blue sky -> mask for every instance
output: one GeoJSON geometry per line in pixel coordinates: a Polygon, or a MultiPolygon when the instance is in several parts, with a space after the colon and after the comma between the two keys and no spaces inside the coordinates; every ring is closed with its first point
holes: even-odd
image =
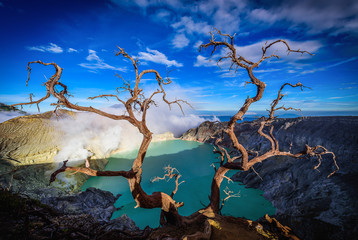
{"type": "MultiPolygon", "coordinates": [[[[205,111],[228,111],[237,109],[248,95],[252,96],[256,91],[253,85],[243,86],[247,79],[246,71],[229,72],[225,63],[220,70],[214,62],[208,60],[209,51],[198,52],[198,45],[208,42],[210,31],[215,27],[227,33],[236,33],[236,43],[239,53],[253,61],[258,58],[263,44],[267,41],[282,39],[288,40],[292,48],[311,51],[315,56],[292,54],[288,56],[281,45],[277,45],[277,51],[283,58],[264,63],[256,71],[256,76],[268,85],[263,100],[252,105],[251,112],[266,110],[275,97],[280,86],[285,82],[295,83],[299,81],[313,89],[302,92],[297,89],[287,89],[288,96],[285,100],[285,106],[290,106],[308,111],[348,111],[358,113],[358,2],[353,0],[327,1],[270,1],[212,0],[208,1],[150,0],[122,1],[117,0],[57,1],[52,0],[32,1],[0,0],[0,30],[2,34],[0,48],[0,101],[9,104],[27,101],[30,93],[34,94],[36,98],[43,96],[46,90],[41,84],[53,74],[53,69],[34,65],[28,88],[24,86],[27,76],[26,66],[28,61],[39,60],[46,62],[55,62],[63,68],[62,82],[66,84],[73,96],[72,101],[79,104],[103,107],[115,104],[104,99],[89,102],[88,97],[104,93],[114,93],[114,89],[122,84],[116,73],[128,80],[133,80],[133,70],[131,64],[122,57],[115,57],[116,46],[120,46],[133,56],[138,57],[142,69],[155,68],[165,77],[168,69],[174,83],[168,87],[169,94],[189,100],[195,109],[205,111]]],[[[144,89],[148,91],[155,89],[154,76],[147,75],[143,82],[144,89]]],[[[50,104],[51,100],[41,105],[43,111],[51,109],[50,104]]],[[[219,51],[212,58],[216,59],[225,51],[219,51]]],[[[24,110],[35,111],[35,107],[24,110]]]]}

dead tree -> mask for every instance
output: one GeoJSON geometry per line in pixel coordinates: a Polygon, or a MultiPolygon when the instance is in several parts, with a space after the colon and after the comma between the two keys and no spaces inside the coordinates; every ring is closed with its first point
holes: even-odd
{"type": "MultiPolygon", "coordinates": [[[[117,88],[117,94],[106,94],[92,97],[88,99],[105,98],[114,98],[124,106],[126,112],[121,115],[112,114],[96,108],[77,105],[70,102],[67,86],[60,81],[62,70],[56,63],[45,63],[41,61],[28,62],[28,78],[25,84],[29,82],[31,70],[30,65],[36,63],[47,66],[52,65],[56,71],[54,75],[44,83],[48,94],[36,101],[31,98],[29,102],[12,105],[37,105],[52,95],[57,99],[57,103],[52,104],[57,108],[62,107],[80,111],[91,112],[116,120],[125,120],[132,124],[142,134],[143,138],[137,155],[133,162],[131,169],[120,171],[99,171],[92,169],[87,161],[86,167],[73,167],[67,166],[67,161],[64,161],[62,166],[51,175],[50,183],[54,181],[57,175],[65,171],[80,172],[92,176],[121,176],[127,179],[129,184],[132,195],[138,207],[147,208],[161,208],[161,224],[173,224],[181,226],[212,217],[219,213],[224,203],[228,198],[238,196],[228,190],[226,199],[220,201],[220,186],[228,170],[248,170],[258,163],[275,156],[288,156],[297,158],[304,155],[317,156],[321,161],[321,156],[325,154],[331,154],[338,171],[334,154],[321,146],[310,147],[306,145],[306,150],[295,154],[288,151],[280,151],[278,142],[274,136],[272,123],[275,111],[282,109],[287,110],[291,108],[277,107],[278,103],[284,96],[281,92],[285,86],[298,87],[303,88],[302,83],[292,84],[286,83],[280,88],[277,98],[272,102],[269,117],[261,119],[260,127],[257,132],[271,143],[271,149],[263,154],[249,158],[249,152],[239,142],[234,132],[235,123],[244,116],[251,104],[259,101],[262,97],[266,86],[264,82],[255,77],[253,70],[259,66],[265,59],[280,57],[274,54],[266,56],[267,50],[275,44],[282,43],[287,47],[287,52],[312,54],[306,51],[292,50],[286,41],[282,40],[275,41],[262,47],[262,56],[259,61],[253,62],[239,55],[234,45],[234,37],[217,31],[216,35],[212,31],[209,43],[201,45],[200,49],[212,48],[211,56],[221,47],[228,49],[228,54],[218,60],[218,64],[226,59],[232,63],[230,69],[236,70],[240,68],[246,69],[250,79],[250,83],[256,86],[257,92],[255,96],[247,98],[242,106],[229,122],[225,131],[229,136],[239,156],[232,157],[225,148],[219,145],[221,139],[218,139],[214,152],[220,154],[221,159],[219,168],[215,168],[215,174],[212,181],[211,188],[210,202],[208,206],[187,217],[180,216],[178,210],[184,203],[175,201],[174,196],[178,189],[180,174],[175,169],[168,166],[166,169],[167,173],[162,177],[158,177],[153,180],[175,178],[175,187],[170,195],[162,192],[155,192],[149,195],[141,188],[142,172],[142,166],[147,150],[152,138],[152,133],[146,125],[146,119],[147,111],[154,102],[153,97],[158,94],[162,94],[162,100],[170,106],[176,104],[181,108],[181,104],[188,103],[182,100],[168,101],[163,86],[171,83],[170,78],[163,79],[156,70],[144,70],[139,72],[137,62],[120,47],[117,55],[121,55],[131,61],[135,71],[135,82],[133,86],[123,79],[124,83],[123,87],[117,88]],[[150,73],[155,75],[159,88],[146,98],[139,84],[143,76],[150,73]],[[126,101],[119,97],[120,91],[129,92],[129,97],[126,101]],[[269,134],[264,133],[263,128],[270,126],[269,134]],[[215,35],[226,39],[218,41],[215,40],[215,35]]],[[[210,224],[206,223],[207,227],[204,234],[194,234],[195,236],[208,237],[210,233],[210,224]]]]}
{"type": "Polygon", "coordinates": [[[29,102],[14,104],[19,106],[36,104],[38,108],[40,103],[48,98],[52,95],[57,99],[57,103],[51,104],[58,108],[65,107],[70,109],[87,112],[91,112],[116,120],[123,120],[127,121],[137,128],[143,137],[138,153],[132,165],[131,169],[120,171],[98,171],[91,168],[89,164],[84,167],[73,167],[67,166],[67,160],[63,162],[62,167],[55,171],[51,176],[50,183],[54,181],[59,173],[67,171],[80,172],[92,176],[121,176],[127,179],[133,197],[137,204],[136,207],[149,208],[160,208],[162,211],[162,223],[169,223],[181,225],[181,217],[178,213],[178,208],[184,205],[182,202],[176,202],[173,198],[180,183],[177,180],[175,188],[171,195],[161,192],[155,192],[149,195],[141,188],[142,172],[142,166],[147,150],[152,139],[152,133],[148,128],[146,122],[147,111],[154,102],[153,97],[160,94],[162,95],[162,100],[170,106],[174,104],[178,105],[182,111],[182,103],[188,104],[186,101],[180,100],[171,101],[167,100],[164,85],[172,83],[170,78],[163,79],[157,71],[152,69],[146,70],[139,72],[138,67],[138,60],[134,59],[121,48],[119,46],[117,56],[121,55],[130,60],[134,68],[135,74],[135,82],[133,86],[118,75],[124,82],[122,87],[117,88],[117,94],[106,94],[90,97],[88,99],[105,98],[114,98],[122,104],[126,111],[123,115],[118,115],[112,114],[93,107],[81,106],[70,102],[67,86],[61,82],[61,76],[63,69],[55,63],[46,63],[39,61],[29,62],[27,66],[28,72],[28,78],[25,85],[29,83],[31,69],[30,65],[36,63],[47,66],[52,65],[55,69],[55,74],[50,77],[44,84],[47,90],[47,92],[45,96],[36,101],[31,98],[29,102]],[[149,97],[144,96],[143,90],[139,85],[142,77],[147,74],[154,74],[158,84],[158,89],[150,94],[149,97]],[[129,93],[129,97],[126,101],[119,97],[121,92],[129,93]]]}
{"type": "Polygon", "coordinates": [[[269,116],[261,118],[260,126],[257,132],[261,136],[267,139],[271,145],[271,149],[262,154],[256,154],[252,157],[249,157],[249,152],[239,141],[234,131],[235,124],[238,120],[242,120],[251,105],[261,99],[265,90],[266,84],[255,76],[254,69],[259,67],[261,63],[270,58],[279,58],[277,54],[266,55],[267,51],[274,45],[279,44],[284,44],[287,49],[287,53],[313,54],[309,52],[300,50],[293,50],[285,40],[277,40],[270,43],[266,43],[262,48],[262,53],[261,57],[257,62],[253,62],[240,55],[235,47],[234,42],[235,35],[224,34],[219,30],[214,31],[211,32],[211,38],[208,43],[202,44],[199,48],[199,52],[203,49],[211,48],[210,59],[218,49],[223,48],[228,51],[227,55],[220,57],[217,61],[218,65],[224,61],[231,63],[230,64],[229,70],[236,71],[240,68],[246,70],[250,79],[246,84],[252,84],[256,86],[256,95],[252,97],[248,96],[241,108],[238,111],[230,120],[225,130],[229,137],[235,149],[239,156],[232,157],[225,148],[219,145],[221,138],[217,140],[214,152],[220,155],[220,166],[216,168],[211,187],[210,203],[206,209],[209,209],[215,213],[219,213],[222,207],[220,204],[220,186],[226,174],[229,170],[239,170],[246,171],[253,168],[255,164],[276,156],[287,156],[295,158],[299,158],[305,155],[314,156],[318,158],[319,164],[314,167],[315,170],[320,166],[322,155],[327,154],[331,154],[336,168],[328,177],[335,173],[339,169],[335,159],[335,155],[322,146],[317,146],[311,147],[307,145],[304,151],[297,153],[291,153],[291,151],[281,151],[279,147],[279,143],[272,133],[274,128],[271,124],[275,118],[274,113],[278,110],[296,110],[282,106],[278,107],[279,102],[285,95],[281,93],[284,87],[289,86],[294,88],[299,87],[302,89],[304,86],[299,82],[295,84],[285,83],[281,86],[278,92],[277,98],[272,101],[269,116]],[[263,129],[270,126],[269,134],[264,133],[263,129]],[[221,40],[216,40],[217,37],[221,40]]]}

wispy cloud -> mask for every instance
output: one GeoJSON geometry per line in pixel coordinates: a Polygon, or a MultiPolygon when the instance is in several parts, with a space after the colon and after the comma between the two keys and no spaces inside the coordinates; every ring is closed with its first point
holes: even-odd
{"type": "Polygon", "coordinates": [[[79,66],[92,70],[96,71],[97,70],[115,70],[125,72],[127,68],[123,67],[115,67],[110,65],[106,63],[97,55],[96,51],[89,49],[89,55],[85,59],[90,62],[86,63],[80,63],[79,66]]]}
{"type": "Polygon", "coordinates": [[[142,60],[156,63],[165,65],[169,67],[173,66],[177,67],[181,67],[184,65],[181,63],[176,62],[178,61],[172,60],[168,60],[167,56],[157,50],[153,50],[148,48],[147,47],[146,52],[139,52],[138,55],[138,59],[142,60]]]}
{"type": "MultiPolygon", "coordinates": [[[[262,54],[262,47],[271,43],[277,39],[272,39],[265,41],[260,41],[249,45],[241,46],[235,46],[239,54],[249,60],[256,62],[261,58],[262,54]]],[[[295,61],[304,59],[311,58],[311,55],[307,54],[299,54],[291,53],[287,56],[287,47],[282,43],[277,43],[271,47],[266,53],[266,57],[274,53],[279,56],[286,61],[295,61]]],[[[291,49],[299,49],[307,51],[313,53],[317,53],[319,49],[323,47],[323,44],[319,41],[315,40],[303,41],[294,41],[287,39],[282,38],[290,45],[291,49]]]]}
{"type": "MultiPolygon", "coordinates": [[[[253,62],[257,62],[262,56],[262,48],[265,44],[268,45],[275,40],[269,40],[267,41],[260,41],[249,45],[239,46],[235,45],[238,54],[243,57],[253,62]]],[[[303,59],[311,58],[311,55],[305,54],[304,55],[292,53],[287,55],[287,46],[281,43],[278,43],[274,45],[267,51],[266,56],[268,56],[273,53],[277,55],[282,57],[285,61],[293,63],[303,59]]],[[[303,49],[310,52],[314,53],[318,51],[322,46],[320,42],[315,40],[299,42],[297,41],[286,40],[292,49],[303,49]]],[[[209,59],[200,55],[198,56],[194,66],[203,66],[208,67],[215,66],[218,59],[222,56],[226,56],[229,51],[225,48],[212,56],[212,62],[209,62],[209,59]]],[[[229,67],[231,63],[230,60],[224,60],[219,64],[224,67],[229,67]]],[[[261,70],[255,70],[256,73],[262,72],[269,72],[278,71],[282,69],[273,69],[261,70]]]]}
{"type": "MultiPolygon", "coordinates": [[[[227,70],[229,71],[222,71],[223,73],[218,76],[221,78],[235,78],[243,74],[241,72],[237,72],[232,70],[231,71],[227,70]]],[[[225,86],[237,86],[242,87],[246,84],[244,83],[240,83],[239,85],[237,80],[230,81],[232,80],[229,81],[225,81],[225,86]]]]}
{"type": "Polygon", "coordinates": [[[211,30],[212,26],[216,27],[227,33],[232,33],[244,30],[248,33],[250,27],[255,26],[254,32],[263,28],[267,29],[271,25],[275,24],[279,27],[283,27],[284,31],[288,30],[292,30],[304,35],[319,34],[322,32],[328,32],[331,36],[342,33],[351,34],[358,33],[358,4],[356,0],[326,0],[314,1],[310,0],[292,1],[263,1],[258,5],[251,1],[241,0],[203,0],[193,1],[167,0],[139,0],[129,1],[111,0],[120,5],[137,5],[142,9],[144,14],[151,15],[159,19],[166,23],[174,19],[169,12],[175,12],[175,16],[179,16],[176,21],[172,23],[172,27],[178,31],[184,31],[189,34],[204,34],[211,30]],[[163,11],[147,11],[149,7],[163,9],[163,11]],[[245,20],[245,24],[240,23],[245,20]]]}
{"type": "Polygon", "coordinates": [[[358,87],[347,87],[343,88],[338,88],[341,90],[348,90],[355,89],[358,87]]]}
{"type": "Polygon", "coordinates": [[[315,68],[303,71],[300,73],[301,75],[310,74],[321,71],[325,71],[327,69],[323,67],[321,68],[315,68]]]}
{"type": "Polygon", "coordinates": [[[171,26],[177,33],[172,41],[172,45],[176,48],[182,48],[188,46],[190,42],[186,35],[202,34],[206,35],[211,31],[213,27],[206,22],[196,21],[194,21],[192,17],[187,16],[183,16],[179,21],[172,24],[171,25],[171,26]]]}
{"type": "Polygon", "coordinates": [[[282,71],[282,69],[278,69],[280,68],[276,69],[262,69],[256,70],[255,68],[254,72],[257,73],[264,73],[271,72],[282,71]]]}
{"type": "MultiPolygon", "coordinates": [[[[233,80],[226,81],[224,82],[224,86],[229,87],[245,87],[246,83],[243,81],[241,81],[237,79],[233,79],[233,80]]],[[[234,73],[235,77],[237,76],[234,73]]]]}
{"type": "Polygon", "coordinates": [[[79,51],[73,48],[68,48],[67,52],[72,53],[70,52],[74,52],[78,53],[79,51]]]}
{"type": "Polygon", "coordinates": [[[333,64],[326,66],[326,68],[330,68],[334,67],[350,62],[354,61],[358,59],[358,57],[353,57],[351,58],[337,62],[333,64]]]}
{"type": "Polygon", "coordinates": [[[183,48],[187,46],[188,46],[190,41],[189,40],[184,33],[179,33],[178,35],[177,33],[172,41],[172,45],[176,48],[183,48]]]}
{"type": "Polygon", "coordinates": [[[329,97],[331,98],[327,98],[330,99],[341,99],[346,97],[329,97]]]}
{"type": "Polygon", "coordinates": [[[207,67],[211,67],[215,66],[217,67],[216,61],[208,59],[208,58],[201,55],[198,55],[196,59],[196,62],[194,64],[195,67],[199,67],[202,66],[207,67]]]}
{"type": "Polygon", "coordinates": [[[194,49],[197,50],[199,49],[200,45],[204,44],[202,43],[204,42],[200,40],[196,42],[193,46],[194,49]]]}
{"type": "Polygon", "coordinates": [[[195,34],[193,33],[202,34],[207,34],[212,30],[212,26],[205,22],[198,22],[200,21],[195,22],[192,17],[186,16],[182,17],[181,17],[180,21],[177,22],[172,24],[171,27],[180,32],[185,32],[189,34],[195,34]]]}
{"type": "Polygon", "coordinates": [[[268,7],[263,6],[263,8],[254,9],[253,8],[249,14],[249,18],[255,22],[260,21],[266,24],[273,24],[280,21],[285,21],[297,26],[302,25],[308,30],[308,33],[314,34],[329,30],[331,34],[335,34],[343,32],[349,32],[351,31],[358,32],[358,5],[357,1],[351,0],[343,0],[338,2],[335,0],[317,1],[303,0],[301,1],[285,1],[278,5],[272,5],[268,7]]]}
{"type": "Polygon", "coordinates": [[[37,46],[33,46],[27,47],[28,50],[35,51],[45,52],[56,53],[63,53],[63,49],[59,46],[53,43],[48,44],[50,45],[44,46],[45,45],[37,46]]]}
{"type": "Polygon", "coordinates": [[[358,59],[357,57],[353,57],[348,59],[340,61],[339,61],[335,63],[328,65],[324,67],[319,68],[315,68],[301,72],[301,74],[305,74],[314,73],[320,71],[324,71],[328,69],[336,67],[346,63],[354,61],[358,59]]]}
{"type": "Polygon", "coordinates": [[[172,19],[173,15],[173,13],[172,12],[165,9],[159,9],[150,17],[153,19],[158,22],[168,22],[172,19]]]}
{"type": "Polygon", "coordinates": [[[342,99],[346,98],[357,97],[358,95],[358,94],[354,94],[352,95],[347,95],[343,96],[331,97],[327,99],[342,99]]]}
{"type": "Polygon", "coordinates": [[[357,85],[358,83],[358,82],[346,82],[341,84],[345,85],[357,85]]]}

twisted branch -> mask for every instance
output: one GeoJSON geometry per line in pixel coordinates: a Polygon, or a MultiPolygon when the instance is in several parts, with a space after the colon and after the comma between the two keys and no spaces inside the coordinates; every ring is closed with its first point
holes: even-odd
{"type": "Polygon", "coordinates": [[[29,62],[27,66],[28,74],[26,85],[28,84],[32,70],[30,65],[35,63],[47,66],[52,65],[55,69],[55,73],[43,84],[46,88],[47,92],[45,96],[36,101],[32,100],[32,95],[30,95],[30,102],[16,104],[12,106],[39,104],[48,98],[52,95],[57,99],[58,102],[51,104],[57,107],[64,107],[80,111],[91,112],[116,120],[125,120],[132,124],[143,135],[143,139],[137,155],[133,162],[131,169],[127,171],[98,171],[91,168],[88,159],[86,161],[86,167],[73,167],[67,166],[67,160],[63,162],[63,165],[51,175],[50,182],[54,182],[58,174],[68,171],[75,173],[80,172],[92,176],[121,176],[127,179],[133,197],[139,207],[148,208],[161,208],[168,216],[167,220],[171,221],[174,215],[175,220],[181,223],[181,218],[176,209],[184,205],[183,203],[174,201],[173,197],[177,190],[177,188],[181,183],[177,182],[181,175],[176,174],[176,187],[170,196],[162,192],[155,192],[149,196],[141,187],[142,173],[142,166],[147,150],[152,139],[152,133],[148,128],[146,124],[146,114],[151,104],[154,104],[153,97],[158,94],[162,94],[163,101],[170,106],[174,104],[178,105],[183,112],[181,104],[188,104],[185,100],[179,100],[169,101],[166,97],[166,93],[163,86],[171,83],[170,77],[163,79],[157,71],[153,69],[149,69],[139,72],[138,64],[138,60],[133,59],[123,48],[118,47],[119,50],[115,56],[121,55],[131,61],[135,72],[135,83],[133,87],[119,75],[116,75],[123,80],[123,86],[116,89],[117,93],[120,94],[120,90],[130,93],[128,99],[122,99],[119,95],[113,94],[102,94],[88,98],[91,100],[98,98],[113,98],[123,104],[126,112],[119,115],[108,113],[96,108],[77,105],[70,102],[67,86],[60,82],[62,71],[63,69],[55,63],[46,63],[39,61],[29,62]],[[139,85],[142,78],[145,74],[155,74],[158,84],[159,89],[150,94],[148,99],[144,96],[143,90],[139,85]],[[134,114],[135,110],[141,114],[134,114]]]}
{"type": "Polygon", "coordinates": [[[273,133],[274,127],[271,126],[268,134],[264,133],[264,128],[271,125],[275,118],[274,113],[278,110],[300,110],[290,107],[286,108],[284,105],[279,107],[276,105],[282,100],[285,95],[281,93],[285,86],[290,86],[294,88],[298,87],[302,90],[305,86],[300,83],[294,84],[286,83],[282,85],[278,92],[277,98],[272,101],[268,118],[262,117],[257,131],[259,135],[263,137],[269,141],[271,145],[271,149],[260,155],[258,153],[249,160],[249,151],[238,141],[237,136],[234,132],[234,127],[238,120],[242,120],[251,105],[261,99],[266,88],[266,84],[255,76],[253,70],[258,67],[264,61],[271,58],[280,58],[275,52],[267,57],[267,51],[273,46],[280,43],[285,45],[287,53],[297,53],[313,55],[311,52],[292,49],[285,40],[277,40],[263,46],[261,58],[256,62],[251,61],[240,55],[237,51],[234,44],[234,39],[235,35],[223,34],[220,30],[216,29],[210,33],[211,37],[208,43],[202,44],[199,48],[199,52],[203,49],[212,48],[209,59],[211,59],[217,50],[222,47],[227,48],[228,53],[217,60],[217,65],[224,60],[230,59],[231,63],[229,70],[236,70],[240,68],[246,69],[250,80],[245,82],[246,85],[250,83],[256,86],[256,95],[252,97],[248,96],[241,108],[238,111],[229,121],[225,131],[229,136],[234,148],[240,153],[238,157],[232,158],[225,148],[218,145],[222,137],[217,140],[214,152],[220,155],[220,166],[217,170],[215,167],[215,174],[212,182],[210,202],[209,208],[218,213],[223,205],[219,206],[220,202],[220,185],[228,170],[241,170],[248,171],[251,167],[255,173],[259,176],[252,166],[274,156],[287,156],[297,158],[307,155],[317,157],[319,162],[315,167],[316,170],[320,165],[322,155],[331,154],[336,168],[328,177],[332,176],[339,168],[336,162],[334,154],[321,146],[311,147],[307,145],[304,151],[297,153],[290,153],[291,148],[288,152],[279,150],[279,144],[273,133]],[[218,36],[222,39],[217,41],[214,36],[218,36]],[[233,161],[240,158],[242,161],[233,161]]]}
{"type": "Polygon", "coordinates": [[[160,176],[154,177],[151,181],[151,182],[155,182],[161,180],[165,180],[169,181],[170,179],[175,178],[175,188],[172,192],[170,196],[173,197],[176,193],[180,184],[184,183],[186,181],[183,181],[179,182],[179,179],[181,176],[179,172],[176,168],[172,168],[169,164],[168,166],[164,167],[165,173],[163,176],[164,177],[158,177],[160,176]]]}

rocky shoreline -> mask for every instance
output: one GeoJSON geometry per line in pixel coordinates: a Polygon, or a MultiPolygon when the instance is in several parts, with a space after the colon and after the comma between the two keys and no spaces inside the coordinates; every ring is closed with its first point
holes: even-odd
{"type": "MultiPolygon", "coordinates": [[[[271,201],[277,210],[276,217],[282,223],[292,227],[297,235],[303,239],[349,239],[358,233],[358,185],[356,180],[358,176],[358,117],[304,117],[306,118],[283,119],[276,119],[273,124],[275,128],[274,135],[280,143],[280,150],[288,150],[292,146],[292,152],[301,152],[306,143],[311,146],[322,145],[335,153],[340,170],[330,178],[326,177],[335,169],[331,157],[324,157],[318,171],[312,169],[318,162],[314,159],[307,158],[303,159],[295,159],[284,157],[278,157],[267,160],[260,164],[255,165],[255,169],[263,179],[262,181],[252,170],[245,172],[238,172],[233,176],[233,180],[241,182],[248,187],[258,188],[264,191],[264,197],[271,201]]],[[[257,134],[258,121],[238,123],[235,130],[241,143],[248,149],[264,153],[270,146],[268,141],[257,134]]],[[[221,135],[226,123],[203,122],[198,128],[191,129],[182,136],[183,140],[193,140],[202,142],[213,143],[221,135]]],[[[223,145],[228,148],[233,148],[229,138],[223,137],[223,145]]]]}

